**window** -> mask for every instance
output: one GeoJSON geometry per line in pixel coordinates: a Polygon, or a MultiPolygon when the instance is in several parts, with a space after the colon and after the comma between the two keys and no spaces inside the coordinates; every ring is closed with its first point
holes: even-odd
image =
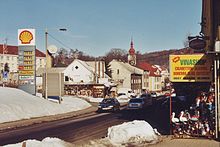
{"type": "Polygon", "coordinates": [[[69,81],[69,77],[67,76],[65,76],[65,81],[69,81]]]}
{"type": "Polygon", "coordinates": [[[119,69],[117,69],[117,74],[119,74],[119,69]]]}

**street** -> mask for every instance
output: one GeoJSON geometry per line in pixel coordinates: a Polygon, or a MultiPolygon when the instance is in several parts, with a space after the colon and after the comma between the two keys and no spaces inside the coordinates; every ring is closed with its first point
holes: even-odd
{"type": "Polygon", "coordinates": [[[46,137],[56,137],[68,142],[76,144],[80,144],[93,139],[98,139],[102,138],[106,136],[108,127],[130,121],[137,120],[144,120],[151,124],[153,128],[157,128],[160,133],[164,135],[169,133],[169,111],[166,109],[160,109],[160,103],[155,101],[154,105],[143,110],[128,110],[124,109],[119,112],[115,113],[108,112],[104,113],[93,113],[85,117],[79,118],[74,117],[61,120],[44,123],[19,128],[15,130],[14,129],[0,132],[0,145],[4,145],[9,144],[20,142],[24,140],[31,139],[36,139],[41,140],[46,137]]]}

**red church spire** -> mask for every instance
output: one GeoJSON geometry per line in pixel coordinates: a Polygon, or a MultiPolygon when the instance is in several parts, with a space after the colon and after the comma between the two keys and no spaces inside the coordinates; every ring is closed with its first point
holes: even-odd
{"type": "Polygon", "coordinates": [[[131,37],[131,42],[129,52],[130,55],[134,55],[135,54],[135,50],[133,46],[133,39],[131,37]]]}

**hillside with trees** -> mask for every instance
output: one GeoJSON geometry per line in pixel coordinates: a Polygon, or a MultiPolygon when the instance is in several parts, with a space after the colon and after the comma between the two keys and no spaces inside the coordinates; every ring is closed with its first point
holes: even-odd
{"type": "MultiPolygon", "coordinates": [[[[57,67],[63,67],[68,66],[75,58],[85,61],[86,61],[104,60],[107,66],[108,64],[108,63],[114,59],[118,60],[119,61],[127,62],[128,51],[118,48],[114,48],[112,49],[103,56],[95,57],[88,55],[76,49],[74,51],[73,49],[69,50],[69,51],[63,48],[61,48],[58,52],[58,53],[54,58],[54,66],[57,67]]],[[[193,50],[189,48],[185,48],[181,49],[174,49],[158,51],[154,52],[145,53],[141,54],[138,50],[136,54],[137,58],[137,62],[142,62],[144,61],[149,63],[158,65],[162,66],[166,68],[169,68],[169,55],[174,54],[189,54],[193,53],[193,50]]]]}

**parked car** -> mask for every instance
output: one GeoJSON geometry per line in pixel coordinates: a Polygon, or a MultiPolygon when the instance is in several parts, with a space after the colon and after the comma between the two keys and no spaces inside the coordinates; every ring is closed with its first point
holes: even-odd
{"type": "Polygon", "coordinates": [[[140,95],[139,98],[143,98],[146,106],[151,106],[153,102],[152,103],[152,98],[151,94],[145,93],[144,93],[140,95]]]}
{"type": "MultiPolygon", "coordinates": [[[[187,97],[185,96],[171,96],[172,111],[179,113],[184,110],[187,109],[187,97]]],[[[168,97],[165,97],[165,99],[162,103],[162,105],[161,103],[162,108],[169,109],[170,107],[170,96],[166,96],[168,97]]]]}
{"type": "Polygon", "coordinates": [[[134,98],[130,99],[129,104],[128,102],[128,107],[126,108],[131,109],[142,109],[150,105],[152,105],[152,99],[153,98],[149,97],[149,95],[141,95],[140,97],[136,98],[134,98]]]}
{"type": "Polygon", "coordinates": [[[98,106],[98,111],[97,109],[98,112],[105,111],[113,111],[114,112],[120,110],[120,105],[119,101],[115,98],[106,98],[104,99],[100,102],[98,106]]]}
{"type": "Polygon", "coordinates": [[[132,92],[132,90],[128,88],[127,88],[119,88],[117,92],[118,96],[125,95],[131,98],[132,97],[136,95],[132,92]]]}

